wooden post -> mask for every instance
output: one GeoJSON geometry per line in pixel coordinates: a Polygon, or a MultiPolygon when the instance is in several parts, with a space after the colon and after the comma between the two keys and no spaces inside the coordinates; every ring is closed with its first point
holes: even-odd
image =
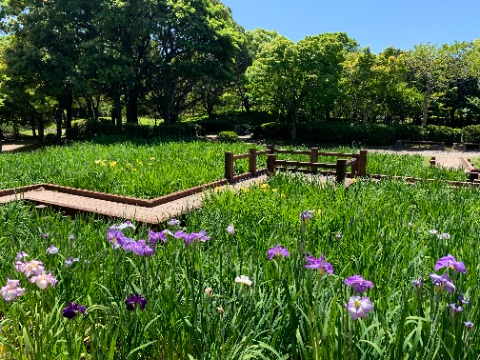
{"type": "Polygon", "coordinates": [[[346,166],[347,160],[345,159],[337,159],[336,164],[336,182],[339,183],[343,182],[345,180],[346,176],[346,166]]]}
{"type": "MultiPolygon", "coordinates": [[[[311,163],[315,163],[318,162],[318,148],[316,147],[312,147],[311,150],[311,156],[310,161],[311,163]]],[[[311,168],[311,172],[314,174],[318,173],[317,172],[317,168],[316,166],[312,166],[311,168]]]]}
{"type": "Polygon", "coordinates": [[[250,155],[249,160],[249,172],[254,176],[256,175],[257,159],[257,155],[256,152],[258,151],[254,148],[253,148],[249,150],[250,155]]]}
{"type": "Polygon", "coordinates": [[[269,176],[271,176],[275,175],[275,167],[276,155],[274,154],[268,154],[267,161],[267,171],[269,176]]]}
{"type": "Polygon", "coordinates": [[[269,154],[274,154],[275,152],[275,145],[267,145],[267,149],[269,150],[269,154]]]}
{"type": "Polygon", "coordinates": [[[358,161],[358,176],[366,176],[367,156],[367,150],[362,150],[361,149],[360,154],[358,161]]]}
{"type": "Polygon", "coordinates": [[[234,172],[234,163],[233,156],[234,156],[233,152],[226,152],[225,155],[225,178],[231,183],[233,182],[234,172]]]}

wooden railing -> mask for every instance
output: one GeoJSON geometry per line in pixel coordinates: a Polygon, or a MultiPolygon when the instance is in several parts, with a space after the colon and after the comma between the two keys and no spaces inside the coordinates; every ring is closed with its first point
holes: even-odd
{"type": "Polygon", "coordinates": [[[266,150],[259,151],[251,148],[247,154],[234,155],[232,152],[225,152],[225,178],[231,183],[249,177],[255,176],[261,172],[266,172],[272,176],[277,170],[296,171],[318,174],[335,175],[337,183],[344,181],[348,173],[349,177],[362,176],[366,176],[367,151],[361,150],[359,154],[352,154],[329,152],[319,152],[317,147],[313,147],[309,150],[293,150],[277,149],[273,146],[268,146],[266,150]],[[240,175],[234,175],[234,164],[235,160],[245,159],[249,158],[248,172],[240,175]],[[306,155],[310,156],[309,162],[282,160],[277,159],[277,154],[287,154],[306,155]],[[257,169],[257,157],[260,155],[267,155],[267,169],[257,169]],[[318,156],[322,156],[337,157],[336,163],[318,163],[318,156]]]}

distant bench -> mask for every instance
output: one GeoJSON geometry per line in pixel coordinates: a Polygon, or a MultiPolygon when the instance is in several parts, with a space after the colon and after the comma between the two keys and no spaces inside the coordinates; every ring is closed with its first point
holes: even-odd
{"type": "Polygon", "coordinates": [[[452,149],[455,150],[461,151],[472,150],[480,150],[480,143],[454,143],[452,149]]]}
{"type": "Polygon", "coordinates": [[[419,141],[401,140],[397,140],[396,145],[397,148],[412,148],[414,147],[423,148],[427,147],[433,149],[445,150],[445,143],[443,142],[429,141],[419,141]]]}

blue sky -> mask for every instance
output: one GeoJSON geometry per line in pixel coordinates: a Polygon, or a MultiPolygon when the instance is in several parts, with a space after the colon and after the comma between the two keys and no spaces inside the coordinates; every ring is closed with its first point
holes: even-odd
{"type": "Polygon", "coordinates": [[[470,41],[480,38],[480,0],[405,0],[401,1],[377,0],[331,0],[327,1],[317,0],[221,0],[225,5],[231,8],[234,20],[249,31],[258,28],[274,30],[296,42],[306,36],[330,32],[345,32],[363,47],[369,46],[373,52],[378,53],[390,45],[407,51],[420,43],[430,43],[436,45],[451,44],[457,41],[470,41]]]}

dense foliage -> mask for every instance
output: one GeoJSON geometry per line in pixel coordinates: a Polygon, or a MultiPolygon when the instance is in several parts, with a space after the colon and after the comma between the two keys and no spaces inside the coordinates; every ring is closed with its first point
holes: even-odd
{"type": "Polygon", "coordinates": [[[302,177],[277,176],[268,183],[236,192],[229,191],[212,193],[202,211],[188,214],[185,222],[172,221],[168,233],[149,233],[147,228],[132,229],[135,224],[105,222],[82,217],[67,218],[50,211],[39,213],[32,207],[19,203],[0,207],[0,225],[2,296],[10,301],[0,300],[0,350],[7,359],[56,358],[255,359],[295,359],[318,358],[340,359],[427,358],[474,358],[479,351],[478,326],[480,315],[476,300],[479,271],[479,249],[475,240],[479,230],[479,192],[473,189],[448,187],[439,183],[409,185],[399,182],[358,182],[347,190],[342,186],[313,184],[302,177]],[[124,244],[148,238],[149,254],[124,244]],[[44,283],[31,272],[43,270],[44,283]]]}
{"type": "Polygon", "coordinates": [[[334,119],[385,124],[449,125],[457,128],[478,123],[480,114],[480,41],[438,45],[420,44],[409,50],[387,48],[375,55],[342,32],[309,36],[295,43],[274,31],[259,29],[246,31],[233,21],[229,10],[219,0],[185,1],[157,0],[113,1],[67,0],[69,1],[3,1],[0,8],[1,30],[8,35],[0,37],[0,123],[10,123],[16,132],[21,125],[29,125],[42,139],[45,123],[54,120],[57,126],[57,142],[61,136],[62,123],[68,130],[74,117],[98,119],[99,115],[110,117],[113,123],[120,125],[125,118],[128,123],[137,123],[140,114],[171,123],[178,121],[181,116],[205,114],[212,118],[217,114],[227,112],[266,113],[277,122],[290,124],[290,137],[296,137],[296,124],[334,119]]]}

